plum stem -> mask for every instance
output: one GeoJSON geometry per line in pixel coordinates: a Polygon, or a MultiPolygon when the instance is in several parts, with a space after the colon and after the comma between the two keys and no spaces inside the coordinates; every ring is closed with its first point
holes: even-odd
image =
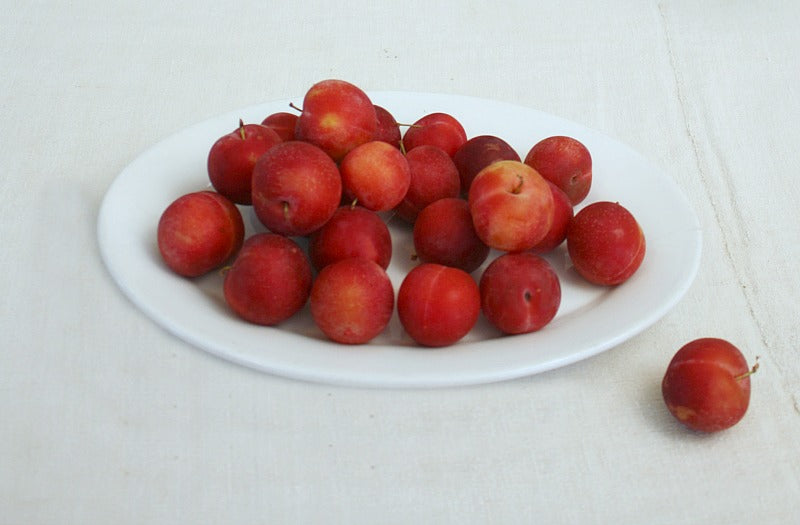
{"type": "Polygon", "coordinates": [[[519,194],[521,191],[524,181],[521,175],[516,175],[517,179],[517,184],[512,188],[511,193],[514,194],[519,194]]]}
{"type": "Polygon", "coordinates": [[[759,364],[758,362],[759,356],[756,356],[756,361],[751,369],[747,372],[734,377],[734,379],[738,381],[754,374],[759,368],[759,364]]]}
{"type": "Polygon", "coordinates": [[[283,201],[283,210],[284,220],[288,222],[289,220],[289,204],[287,201],[283,201]]]}
{"type": "Polygon", "coordinates": [[[242,140],[245,140],[245,126],[243,121],[240,117],[239,122],[239,133],[241,137],[242,140]]]}
{"type": "Polygon", "coordinates": [[[302,113],[303,111],[303,109],[298,107],[292,102],[290,102],[289,105],[289,107],[298,111],[302,113]]]}

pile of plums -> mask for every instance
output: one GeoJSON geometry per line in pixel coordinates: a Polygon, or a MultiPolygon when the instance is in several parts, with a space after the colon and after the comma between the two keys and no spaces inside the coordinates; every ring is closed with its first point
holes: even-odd
{"type": "MultiPolygon", "coordinates": [[[[638,270],[646,253],[644,235],[634,216],[618,202],[598,201],[573,211],[588,195],[592,181],[592,159],[587,147],[574,137],[554,136],[539,139],[523,158],[502,138],[491,135],[468,136],[458,119],[448,113],[428,113],[409,125],[400,125],[388,109],[374,104],[365,92],[349,82],[333,79],[318,82],[306,92],[301,109],[270,114],[259,124],[243,123],[211,144],[206,165],[212,189],[179,196],[162,214],[157,229],[158,248],[167,267],[181,276],[196,277],[224,266],[224,297],[231,310],[244,321],[262,325],[279,325],[309,304],[314,323],[329,340],[346,344],[366,344],[384,330],[396,310],[404,331],[420,346],[447,347],[463,338],[482,315],[503,334],[521,334],[540,330],[555,317],[562,299],[558,275],[542,255],[566,242],[567,252],[578,275],[599,286],[618,286],[638,270]],[[386,270],[392,257],[392,237],[384,219],[388,212],[412,230],[416,263],[395,290],[386,270]],[[266,230],[246,237],[240,207],[249,205],[266,230]],[[492,254],[496,254],[476,278],[474,274],[492,254]],[[307,249],[298,244],[296,237],[306,237],[307,249]]],[[[672,365],[663,385],[670,410],[685,423],[704,418],[688,395],[677,395],[691,364],[672,365]]],[[[750,392],[746,364],[736,363],[729,376],[742,376],[731,385],[750,392]]]]}

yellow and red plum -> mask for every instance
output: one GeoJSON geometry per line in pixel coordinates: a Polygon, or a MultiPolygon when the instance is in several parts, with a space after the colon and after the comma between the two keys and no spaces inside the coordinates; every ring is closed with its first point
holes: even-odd
{"type": "Polygon", "coordinates": [[[214,191],[200,191],[183,195],[175,200],[161,213],[157,228],[157,243],[160,255],[167,266],[177,274],[187,277],[198,277],[222,265],[238,251],[243,242],[245,229],[240,211],[232,201],[214,191]]]}
{"type": "Polygon", "coordinates": [[[688,428],[703,432],[716,432],[729,428],[740,421],[748,409],[751,389],[750,376],[757,369],[757,365],[750,369],[740,350],[728,341],[717,338],[701,338],[692,341],[680,348],[669,364],[661,385],[663,398],[668,409],[675,418],[688,428]]]}
{"type": "Polygon", "coordinates": [[[361,344],[370,341],[384,330],[392,315],[394,307],[394,290],[390,279],[383,268],[371,260],[356,257],[337,261],[324,267],[317,276],[312,286],[310,297],[310,310],[314,322],[327,337],[333,341],[346,344],[361,344]]]}
{"type": "Polygon", "coordinates": [[[301,113],[298,118],[295,130],[295,139],[312,143],[322,149],[334,160],[338,162],[352,149],[367,142],[374,140],[378,124],[378,120],[374,106],[366,93],[356,86],[343,80],[329,79],[314,84],[305,94],[301,113]]]}
{"type": "Polygon", "coordinates": [[[393,209],[403,200],[411,182],[411,175],[408,162],[400,150],[383,141],[370,141],[355,148],[344,157],[339,166],[344,191],[347,198],[356,200],[359,205],[374,211],[385,211],[393,209]]]}
{"type": "Polygon", "coordinates": [[[546,181],[532,167],[517,161],[508,160],[495,162],[480,171],[471,184],[468,196],[470,211],[478,237],[486,244],[500,251],[513,252],[531,249],[545,237],[553,221],[554,209],[552,193],[546,181]]]}

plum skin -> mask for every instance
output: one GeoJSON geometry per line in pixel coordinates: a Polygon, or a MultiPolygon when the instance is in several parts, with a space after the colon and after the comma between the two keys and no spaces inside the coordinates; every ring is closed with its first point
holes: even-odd
{"type": "Polygon", "coordinates": [[[245,233],[244,223],[240,212],[233,202],[224,196],[208,189],[183,195],[171,203],[164,211],[160,217],[157,228],[157,243],[160,255],[167,266],[176,273],[185,277],[199,277],[220,266],[237,252],[243,244],[245,233]]]}
{"type": "Polygon", "coordinates": [[[548,262],[543,258],[531,252],[506,253],[493,260],[482,274],[479,284],[482,312],[492,325],[507,334],[518,334],[538,331],[549,323],[557,314],[561,300],[561,290],[559,278],[548,262]]]}
{"type": "Polygon", "coordinates": [[[577,139],[566,136],[551,136],[540,141],[533,146],[524,159],[525,164],[529,165],[538,171],[542,176],[555,184],[566,193],[573,205],[577,205],[585,199],[591,189],[592,177],[592,157],[585,145],[577,139]]]}
{"type": "Polygon", "coordinates": [[[312,268],[305,253],[299,245],[293,240],[278,234],[265,232],[252,235],[244,243],[230,268],[226,271],[223,286],[224,297],[229,307],[241,318],[253,324],[269,326],[276,325],[291,317],[304,306],[309,296],[312,283],[312,268]]]}
{"type": "Polygon", "coordinates": [[[566,237],[567,249],[575,270],[589,282],[600,285],[613,286],[623,283],[637,271],[645,257],[646,243],[643,231],[631,212],[617,202],[599,201],[585,207],[578,212],[569,223],[566,237]]]}
{"type": "Polygon", "coordinates": [[[424,262],[431,262],[459,268],[469,273],[478,269],[489,256],[490,248],[477,237],[467,201],[457,197],[441,198],[427,206],[418,215],[413,228],[413,241],[417,256],[424,262]]]}
{"type": "Polygon", "coordinates": [[[237,204],[252,205],[252,173],[254,165],[261,156],[274,146],[282,142],[281,137],[272,128],[258,124],[245,124],[240,120],[239,128],[219,138],[210,148],[207,160],[207,169],[210,181],[215,190],[237,204]]]}
{"type": "Polygon", "coordinates": [[[360,257],[372,260],[386,270],[390,264],[393,250],[391,234],[387,226],[377,213],[359,206],[345,205],[340,207],[324,225],[309,236],[308,253],[313,266],[318,271],[327,265],[342,259],[353,257],[360,257]]]}
{"type": "Polygon", "coordinates": [[[456,342],[466,335],[474,326],[480,313],[480,293],[477,284],[470,275],[463,270],[434,263],[423,263],[413,268],[402,281],[397,296],[397,312],[402,325],[408,335],[421,346],[436,347],[446,346],[456,342]]]}
{"type": "Polygon", "coordinates": [[[310,309],[313,320],[319,329],[331,340],[343,344],[365,344],[382,332],[389,322],[394,309],[394,290],[390,279],[383,268],[372,260],[355,257],[340,260],[325,266],[318,274],[312,285],[310,296],[310,309]]]}
{"type": "Polygon", "coordinates": [[[440,199],[460,196],[460,186],[458,170],[452,159],[444,150],[432,145],[420,145],[409,151],[406,156],[411,176],[409,187],[403,199],[396,209],[398,216],[408,223],[413,224],[421,210],[430,204],[440,199]]]}
{"type": "Polygon", "coordinates": [[[357,200],[358,204],[372,211],[387,211],[401,203],[410,185],[411,175],[409,164],[401,151],[384,141],[375,140],[360,145],[351,150],[340,162],[339,170],[345,198],[357,200]]]}
{"type": "Polygon", "coordinates": [[[374,105],[377,119],[377,129],[373,139],[386,142],[400,150],[402,135],[399,125],[393,115],[385,108],[378,105],[374,105]]]}
{"type": "Polygon", "coordinates": [[[290,236],[305,236],[318,229],[330,219],[340,205],[342,192],[341,177],[337,166],[322,150],[312,144],[299,141],[290,141],[277,144],[259,158],[252,171],[252,203],[254,212],[261,223],[274,233],[290,236]]]}
{"type": "Polygon", "coordinates": [[[483,168],[497,161],[506,160],[521,161],[519,154],[504,139],[491,135],[481,135],[469,139],[458,148],[453,157],[459,176],[461,192],[467,194],[474,178],[483,168]]]}
{"type": "Polygon", "coordinates": [[[327,79],[314,84],[304,96],[302,112],[297,120],[294,136],[296,140],[306,141],[316,145],[338,163],[350,150],[360,145],[373,140],[378,129],[378,118],[373,104],[365,92],[351,83],[337,79],[327,79]]]}
{"type": "Polygon", "coordinates": [[[295,130],[297,121],[299,117],[297,114],[286,112],[277,112],[269,115],[261,121],[261,125],[271,128],[279,137],[284,142],[296,139],[295,138],[295,130]]]}
{"type": "Polygon", "coordinates": [[[497,250],[509,252],[524,251],[532,248],[546,236],[552,224],[554,212],[554,206],[552,193],[545,179],[535,169],[518,161],[506,160],[496,162],[481,170],[472,181],[467,198],[477,235],[484,243],[497,250]]]}
{"type": "Polygon", "coordinates": [[[751,372],[745,359],[740,350],[728,341],[717,338],[700,338],[685,344],[674,356],[668,366],[661,385],[663,399],[669,411],[680,423],[693,430],[709,433],[716,432],[732,427],[742,419],[748,409],[751,389],[750,377],[751,372]]]}
{"type": "Polygon", "coordinates": [[[467,140],[466,132],[462,125],[456,118],[449,114],[440,112],[425,115],[412,124],[406,131],[402,139],[402,144],[406,151],[410,151],[416,147],[423,145],[432,145],[438,147],[444,151],[452,158],[456,152],[467,140]]]}
{"type": "Polygon", "coordinates": [[[574,216],[574,210],[567,195],[557,186],[548,180],[547,182],[553,197],[553,219],[550,228],[544,238],[532,248],[533,253],[544,254],[552,251],[566,240],[567,233],[569,225],[574,216]]]}

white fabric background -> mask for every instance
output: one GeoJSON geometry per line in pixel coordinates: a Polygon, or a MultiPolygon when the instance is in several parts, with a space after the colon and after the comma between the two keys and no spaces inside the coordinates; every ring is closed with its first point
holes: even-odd
{"type": "Polygon", "coordinates": [[[619,523],[796,523],[800,513],[800,372],[796,312],[800,247],[798,172],[800,45],[796,29],[800,5],[791,1],[532,2],[248,2],[129,2],[81,0],[25,3],[6,9],[0,23],[0,268],[0,523],[619,523]],[[618,138],[658,164],[684,189],[703,223],[704,249],[699,276],[682,302],[653,327],[619,347],[584,362],[533,377],[483,386],[422,391],[367,390],[303,383],[250,371],[210,356],[165,333],[139,311],[114,286],[99,257],[95,229],[99,205],[113,178],[144,149],[192,123],[255,103],[298,95],[322,78],[344,78],[366,89],[454,93],[508,101],[566,117],[618,138]],[[750,411],[738,426],[714,436],[698,436],[680,428],[662,406],[659,383],[669,359],[681,344],[699,336],[723,336],[738,345],[750,360],[760,356],[750,411]]]}

